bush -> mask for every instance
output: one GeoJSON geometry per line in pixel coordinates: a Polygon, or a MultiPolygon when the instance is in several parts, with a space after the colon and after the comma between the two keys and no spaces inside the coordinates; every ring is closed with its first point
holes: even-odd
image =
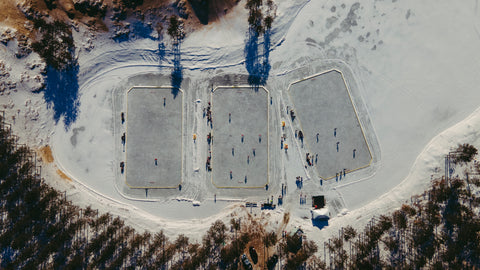
{"type": "Polygon", "coordinates": [[[64,70],[74,62],[74,57],[75,49],[74,42],[71,30],[67,24],[61,21],[55,21],[52,23],[47,23],[42,20],[36,20],[34,24],[36,28],[40,30],[40,39],[32,44],[33,50],[39,54],[45,61],[48,65],[53,67],[57,70],[64,70]]]}
{"type": "Polygon", "coordinates": [[[473,158],[477,155],[478,151],[475,147],[469,144],[461,144],[463,145],[458,145],[457,149],[455,151],[453,156],[453,160],[455,163],[460,162],[467,163],[473,160],[473,158]]]}

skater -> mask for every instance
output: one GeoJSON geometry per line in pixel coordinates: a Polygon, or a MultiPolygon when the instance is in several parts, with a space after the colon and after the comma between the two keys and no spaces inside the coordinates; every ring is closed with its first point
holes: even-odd
{"type": "Polygon", "coordinates": [[[241,142],[244,143],[244,136],[245,135],[241,134],[241,142]]]}
{"type": "Polygon", "coordinates": [[[261,143],[261,134],[259,134],[259,143],[261,143]]]}
{"type": "Polygon", "coordinates": [[[234,156],[234,148],[232,146],[232,156],[234,156]]]}
{"type": "Polygon", "coordinates": [[[303,148],[303,143],[304,135],[302,131],[301,130],[298,132],[298,136],[301,141],[302,145],[303,148]]]}
{"type": "Polygon", "coordinates": [[[230,179],[232,179],[232,171],[230,171],[230,179]]]}
{"type": "Polygon", "coordinates": [[[339,142],[336,143],[336,149],[338,153],[339,151],[339,142]]]}
{"type": "Polygon", "coordinates": [[[337,132],[337,128],[334,128],[334,137],[336,137],[337,132]]]}
{"type": "Polygon", "coordinates": [[[125,173],[124,172],[124,167],[125,165],[123,161],[121,163],[120,161],[121,174],[125,173]]]}
{"type": "Polygon", "coordinates": [[[249,164],[249,154],[247,157],[247,164],[249,164]]]}
{"type": "Polygon", "coordinates": [[[355,159],[356,149],[353,149],[353,159],[355,159]]]}
{"type": "Polygon", "coordinates": [[[166,98],[164,96],[163,101],[163,105],[165,108],[166,104],[166,98]]]}
{"type": "Polygon", "coordinates": [[[318,154],[316,154],[315,157],[315,164],[317,164],[318,158],[318,154]]]}
{"type": "Polygon", "coordinates": [[[229,113],[229,123],[231,123],[231,113],[229,113]]]}
{"type": "Polygon", "coordinates": [[[123,125],[125,121],[124,112],[121,112],[121,121],[123,125]]]}
{"type": "Polygon", "coordinates": [[[284,148],[285,149],[285,153],[287,153],[288,149],[288,144],[285,143],[284,148]]]}
{"type": "Polygon", "coordinates": [[[125,145],[126,140],[126,136],[124,132],[121,138],[123,146],[124,145],[125,145]]]}
{"type": "Polygon", "coordinates": [[[157,160],[157,158],[154,159],[155,166],[157,166],[158,165],[157,160]]]}
{"type": "Polygon", "coordinates": [[[244,181],[246,185],[247,182],[247,176],[245,176],[244,181]]]}
{"type": "Polygon", "coordinates": [[[254,157],[256,155],[255,148],[252,149],[253,155],[254,157]]]}
{"type": "Polygon", "coordinates": [[[206,163],[206,167],[207,171],[211,171],[210,160],[211,162],[211,157],[209,157],[211,156],[207,157],[206,163]]]}
{"type": "Polygon", "coordinates": [[[319,140],[319,133],[317,133],[316,136],[316,141],[318,144],[319,140]]]}

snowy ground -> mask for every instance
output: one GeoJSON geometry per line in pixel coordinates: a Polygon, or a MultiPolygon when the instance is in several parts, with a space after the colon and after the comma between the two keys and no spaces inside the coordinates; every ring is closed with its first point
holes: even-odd
{"type": "MultiPolygon", "coordinates": [[[[372,150],[373,162],[369,168],[353,172],[339,182],[329,181],[320,186],[310,168],[304,169],[304,150],[296,146],[289,148],[288,156],[278,147],[270,154],[279,158],[271,164],[271,178],[280,179],[263,197],[277,195],[281,182],[288,186],[286,201],[283,207],[269,213],[269,220],[275,225],[287,211],[291,213],[291,226],[300,226],[317,240],[336,233],[340,227],[349,224],[362,227],[372,216],[392,210],[424,190],[433,175],[441,174],[443,155],[458,143],[472,143],[478,147],[480,143],[480,113],[478,109],[480,60],[480,22],[477,1],[454,3],[450,1],[374,1],[358,3],[351,1],[319,1],[301,2],[285,0],[279,1],[269,60],[272,68],[266,86],[272,98],[271,121],[278,124],[269,130],[271,142],[279,142],[282,133],[279,123],[288,118],[284,111],[292,102],[285,91],[290,83],[332,68],[339,68],[346,76],[359,119],[372,150]],[[307,206],[299,204],[298,196],[313,195],[324,193],[334,214],[347,207],[345,214],[331,219],[328,226],[322,230],[312,227],[307,206]],[[295,187],[295,176],[307,178],[301,191],[295,187]]],[[[88,205],[123,216],[127,222],[137,228],[155,231],[162,227],[170,236],[181,233],[198,240],[202,232],[216,219],[229,220],[232,215],[245,215],[247,211],[227,193],[214,199],[212,190],[207,187],[205,170],[194,170],[204,166],[208,144],[195,144],[191,138],[193,133],[205,139],[208,131],[201,113],[213,88],[222,85],[240,85],[245,83],[244,48],[247,14],[241,2],[230,14],[212,25],[188,36],[182,45],[183,89],[201,89],[184,93],[185,130],[183,136],[185,167],[183,178],[190,179],[192,185],[182,190],[182,194],[168,193],[165,200],[133,200],[146,192],[128,193],[115,189],[119,167],[117,157],[123,148],[116,137],[119,107],[114,106],[124,102],[115,92],[123,91],[148,79],[149,85],[169,86],[173,56],[169,53],[162,59],[158,54],[158,43],[149,39],[116,43],[98,34],[93,51],[79,50],[79,116],[67,131],[60,120],[56,125],[41,95],[20,91],[2,95],[0,101],[21,141],[34,147],[51,146],[56,161],[45,165],[42,171],[51,184],[67,191],[67,196],[79,205],[88,205]],[[57,170],[63,171],[72,181],[59,178],[57,170]],[[199,207],[192,206],[192,200],[202,202],[199,207]],[[205,195],[197,190],[209,190],[205,195]]],[[[2,47],[0,53],[9,65],[16,62],[10,57],[12,48],[2,47]]],[[[287,126],[287,141],[294,137],[294,127],[287,126]]],[[[76,37],[80,43],[83,34],[80,30],[76,37]]],[[[258,217],[265,215],[255,208],[258,217]]],[[[22,67],[12,66],[12,72],[22,67]]]]}

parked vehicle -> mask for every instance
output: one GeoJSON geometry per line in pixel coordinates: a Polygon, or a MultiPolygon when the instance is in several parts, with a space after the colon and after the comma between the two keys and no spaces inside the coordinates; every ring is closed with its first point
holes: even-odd
{"type": "Polygon", "coordinates": [[[253,266],[252,265],[245,254],[244,253],[241,257],[241,259],[245,269],[249,270],[253,270],[253,266]]]}

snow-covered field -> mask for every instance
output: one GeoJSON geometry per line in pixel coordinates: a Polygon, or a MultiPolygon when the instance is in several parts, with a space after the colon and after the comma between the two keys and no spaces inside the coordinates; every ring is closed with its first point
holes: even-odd
{"type": "MultiPolygon", "coordinates": [[[[267,86],[296,81],[284,79],[298,71],[305,77],[338,65],[348,71],[356,87],[358,109],[369,132],[366,136],[373,148],[375,162],[371,167],[348,174],[341,182],[329,181],[320,188],[313,177],[305,181],[304,190],[295,190],[295,176],[309,177],[309,172],[304,169],[302,155],[297,148],[289,149],[289,156],[299,156],[286,162],[278,161],[275,175],[288,181],[287,202],[268,216],[273,228],[282,218],[284,212],[291,212],[290,226],[300,226],[317,240],[337,232],[344,225],[362,226],[372,217],[396,208],[416,194],[422,193],[433,175],[442,174],[443,155],[459,142],[480,145],[480,112],[477,105],[480,67],[480,20],[478,2],[424,1],[308,1],[278,0],[277,16],[272,31],[272,43],[269,59],[271,66],[267,86]],[[335,214],[346,208],[341,215],[331,217],[328,226],[321,230],[311,226],[310,213],[297,202],[301,192],[312,194],[324,192],[335,214]]],[[[203,195],[197,190],[207,190],[204,170],[194,171],[187,168],[203,167],[207,143],[193,145],[192,132],[184,132],[185,177],[198,184],[184,190],[182,197],[171,194],[163,200],[135,200],[116,189],[117,174],[121,145],[115,136],[115,123],[119,115],[114,103],[120,101],[115,92],[148,81],[148,85],[169,86],[174,56],[168,50],[163,58],[158,52],[158,42],[150,39],[141,39],[116,43],[100,33],[94,39],[84,43],[85,34],[81,28],[75,35],[77,44],[95,45],[90,52],[79,46],[79,115],[67,131],[62,121],[54,122],[52,109],[47,107],[42,95],[19,91],[0,96],[0,102],[20,141],[37,148],[49,145],[53,152],[54,162],[44,164],[42,172],[46,180],[54,186],[67,191],[67,196],[77,204],[92,206],[124,217],[129,224],[137,228],[155,231],[162,227],[168,235],[184,234],[199,241],[201,233],[216,219],[230,220],[232,214],[245,215],[251,210],[238,207],[242,202],[229,196],[220,196],[214,201],[212,190],[203,195]],[[192,206],[194,201],[200,202],[200,206],[192,206]],[[62,179],[59,170],[66,175],[62,179]]],[[[247,27],[247,13],[242,0],[234,10],[218,21],[186,37],[181,47],[181,64],[183,71],[182,89],[204,89],[184,93],[185,127],[205,139],[207,129],[200,111],[209,99],[211,77],[228,78],[235,84],[235,74],[246,75],[244,51],[247,27]]],[[[12,58],[12,45],[0,49],[1,58],[15,76],[35,61],[34,57],[20,61],[12,58]]],[[[278,109],[290,102],[284,92],[271,93],[278,109]]],[[[255,213],[260,217],[266,215],[256,208],[255,213]]],[[[30,77],[35,76],[36,68],[29,70],[30,77]]],[[[29,89],[29,83],[17,87],[29,89]]]]}

